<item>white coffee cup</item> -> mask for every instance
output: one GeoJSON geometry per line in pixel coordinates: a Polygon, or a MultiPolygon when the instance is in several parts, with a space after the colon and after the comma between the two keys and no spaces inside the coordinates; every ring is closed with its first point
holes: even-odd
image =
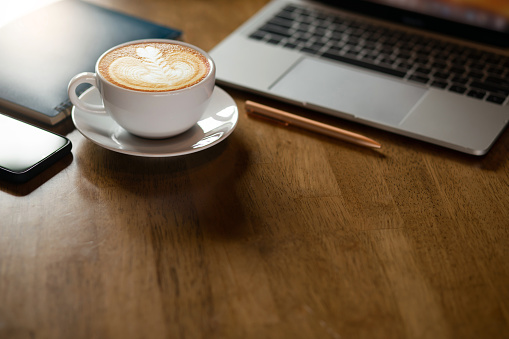
{"type": "MultiPolygon", "coordinates": [[[[95,73],[87,72],[81,73],[72,78],[68,86],[68,92],[71,102],[79,109],[85,112],[110,115],[119,125],[132,134],[146,138],[159,139],[171,137],[184,132],[196,124],[207,108],[215,86],[215,64],[206,52],[192,45],[178,41],[162,39],[149,39],[132,41],[114,47],[104,53],[98,60],[95,67],[95,73]],[[157,90],[157,91],[126,87],[122,87],[101,73],[99,66],[103,58],[111,52],[128,45],[137,46],[142,43],[143,49],[136,49],[137,53],[144,50],[154,51],[149,47],[145,47],[147,43],[159,46],[166,44],[190,49],[202,55],[208,64],[208,70],[198,82],[183,88],[157,90]],[[76,94],[76,88],[82,83],[88,83],[97,88],[103,101],[103,105],[94,105],[80,99],[76,94]]],[[[143,68],[141,73],[151,81],[149,68],[135,64],[132,68],[143,68]]],[[[138,62],[132,57],[134,63],[138,62]]],[[[146,59],[141,58],[141,63],[146,59]]]]}

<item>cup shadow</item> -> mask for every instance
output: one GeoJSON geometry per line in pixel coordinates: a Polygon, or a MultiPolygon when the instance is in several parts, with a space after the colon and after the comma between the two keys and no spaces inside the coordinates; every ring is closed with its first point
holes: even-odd
{"type": "Polygon", "coordinates": [[[84,198],[100,204],[95,206],[103,212],[116,218],[115,225],[120,224],[138,235],[140,226],[152,228],[154,232],[173,232],[174,228],[187,227],[189,231],[200,232],[207,237],[222,239],[242,236],[247,231],[245,214],[236,193],[239,188],[239,181],[246,168],[248,154],[241,140],[233,133],[224,141],[212,147],[196,153],[182,156],[166,158],[149,158],[126,155],[107,150],[86,140],[75,152],[77,165],[80,175],[79,180],[85,180],[86,184],[78,185],[84,198]]]}

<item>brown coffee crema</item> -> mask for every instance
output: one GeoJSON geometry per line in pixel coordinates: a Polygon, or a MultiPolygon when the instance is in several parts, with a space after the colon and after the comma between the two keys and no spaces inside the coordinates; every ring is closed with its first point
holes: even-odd
{"type": "Polygon", "coordinates": [[[207,76],[211,67],[206,57],[196,50],[186,46],[171,43],[159,42],[142,42],[119,47],[105,54],[99,62],[98,69],[102,76],[111,83],[127,89],[140,91],[155,92],[171,91],[186,88],[197,84],[207,76]]]}

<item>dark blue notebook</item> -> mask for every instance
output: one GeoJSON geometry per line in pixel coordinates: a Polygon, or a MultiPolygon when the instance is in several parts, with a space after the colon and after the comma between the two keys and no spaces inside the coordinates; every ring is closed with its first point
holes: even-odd
{"type": "Polygon", "coordinates": [[[67,84],[73,76],[84,71],[93,72],[98,57],[106,50],[118,44],[132,40],[150,38],[163,38],[174,39],[180,37],[181,31],[163,26],[77,0],[62,0],[37,10],[0,27],[0,106],[8,109],[12,113],[51,125],[58,123],[69,115],[71,106],[67,93],[67,84]]]}

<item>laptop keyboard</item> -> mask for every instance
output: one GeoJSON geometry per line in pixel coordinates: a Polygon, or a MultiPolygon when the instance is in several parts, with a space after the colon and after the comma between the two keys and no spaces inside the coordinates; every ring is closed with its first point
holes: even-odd
{"type": "Polygon", "coordinates": [[[288,5],[250,35],[250,38],[324,58],[343,62],[425,85],[451,91],[474,98],[502,105],[508,101],[509,93],[509,58],[504,56],[431,38],[409,33],[401,30],[377,26],[358,19],[293,5],[288,5]]]}

